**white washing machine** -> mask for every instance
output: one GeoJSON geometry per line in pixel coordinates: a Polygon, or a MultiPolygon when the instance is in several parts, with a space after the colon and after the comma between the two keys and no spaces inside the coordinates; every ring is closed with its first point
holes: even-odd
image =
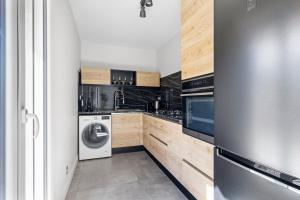
{"type": "Polygon", "coordinates": [[[93,116],[79,116],[79,160],[95,159],[98,158],[111,157],[112,153],[111,140],[111,115],[95,115],[93,116]]]}

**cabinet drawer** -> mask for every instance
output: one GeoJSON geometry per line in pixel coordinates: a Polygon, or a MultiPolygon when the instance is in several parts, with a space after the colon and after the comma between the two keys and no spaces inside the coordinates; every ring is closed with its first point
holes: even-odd
{"type": "Polygon", "coordinates": [[[167,144],[162,141],[158,138],[151,134],[149,135],[150,141],[150,147],[149,151],[153,154],[155,158],[159,161],[165,166],[167,162],[166,163],[167,153],[167,144]]]}
{"type": "Polygon", "coordinates": [[[169,139],[168,135],[163,132],[158,128],[154,126],[151,126],[150,124],[149,129],[149,134],[151,134],[156,137],[158,138],[165,143],[168,144],[169,140],[169,139]]]}
{"type": "Polygon", "coordinates": [[[150,143],[150,136],[148,134],[144,134],[143,140],[143,144],[146,149],[151,152],[150,149],[151,148],[150,143]]]}
{"type": "Polygon", "coordinates": [[[214,146],[210,144],[194,138],[190,136],[183,134],[182,137],[182,153],[183,158],[195,166],[206,174],[210,177],[214,177],[213,173],[214,151],[214,146]]]}
{"type": "Polygon", "coordinates": [[[172,151],[171,152],[169,148],[167,154],[167,163],[166,167],[171,173],[178,181],[181,181],[181,177],[182,163],[182,158],[172,151]]]}
{"type": "Polygon", "coordinates": [[[163,120],[157,118],[151,117],[148,123],[148,127],[150,132],[157,137],[164,141],[165,143],[169,143],[175,136],[176,138],[176,134],[181,133],[182,127],[181,125],[163,120]]]}
{"type": "Polygon", "coordinates": [[[182,175],[181,179],[182,183],[197,199],[202,200],[213,200],[213,191],[214,193],[213,184],[213,180],[209,177],[203,172],[199,169],[187,161],[183,159],[182,162],[182,175]]]}

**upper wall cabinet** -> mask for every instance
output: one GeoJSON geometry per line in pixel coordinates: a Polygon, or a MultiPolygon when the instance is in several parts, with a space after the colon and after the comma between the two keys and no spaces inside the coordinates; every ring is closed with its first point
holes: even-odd
{"type": "Polygon", "coordinates": [[[136,84],[137,86],[154,87],[160,87],[160,73],[154,72],[136,72],[136,84]]]}
{"type": "Polygon", "coordinates": [[[82,67],[81,70],[81,84],[85,84],[104,85],[110,85],[111,83],[111,70],[107,69],[101,69],[94,67],[82,67]]]}
{"type": "Polygon", "coordinates": [[[213,51],[214,53],[213,42],[213,0],[182,0],[181,11],[182,12],[181,19],[181,54],[182,78],[183,80],[210,73],[214,72],[213,51]]]}

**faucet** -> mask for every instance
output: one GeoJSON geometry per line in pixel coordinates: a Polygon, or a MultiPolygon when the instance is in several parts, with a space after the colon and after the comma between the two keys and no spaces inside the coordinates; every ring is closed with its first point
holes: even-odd
{"type": "Polygon", "coordinates": [[[119,100],[122,99],[122,104],[126,103],[125,102],[125,96],[123,90],[116,90],[114,93],[114,110],[118,110],[120,108],[119,104],[119,100]]]}

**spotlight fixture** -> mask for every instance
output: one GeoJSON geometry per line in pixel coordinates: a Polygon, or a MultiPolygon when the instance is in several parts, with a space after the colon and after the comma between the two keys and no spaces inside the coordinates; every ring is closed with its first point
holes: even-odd
{"type": "Polygon", "coordinates": [[[153,5],[153,4],[152,0],[141,0],[140,5],[141,3],[141,7],[140,16],[141,18],[145,18],[146,16],[146,12],[145,8],[148,7],[152,7],[153,5]]]}
{"type": "Polygon", "coordinates": [[[141,18],[145,18],[146,16],[146,14],[145,7],[141,6],[140,16],[141,18]]]}
{"type": "Polygon", "coordinates": [[[145,0],[145,5],[148,7],[152,7],[153,5],[153,4],[152,0],[145,0]]]}

